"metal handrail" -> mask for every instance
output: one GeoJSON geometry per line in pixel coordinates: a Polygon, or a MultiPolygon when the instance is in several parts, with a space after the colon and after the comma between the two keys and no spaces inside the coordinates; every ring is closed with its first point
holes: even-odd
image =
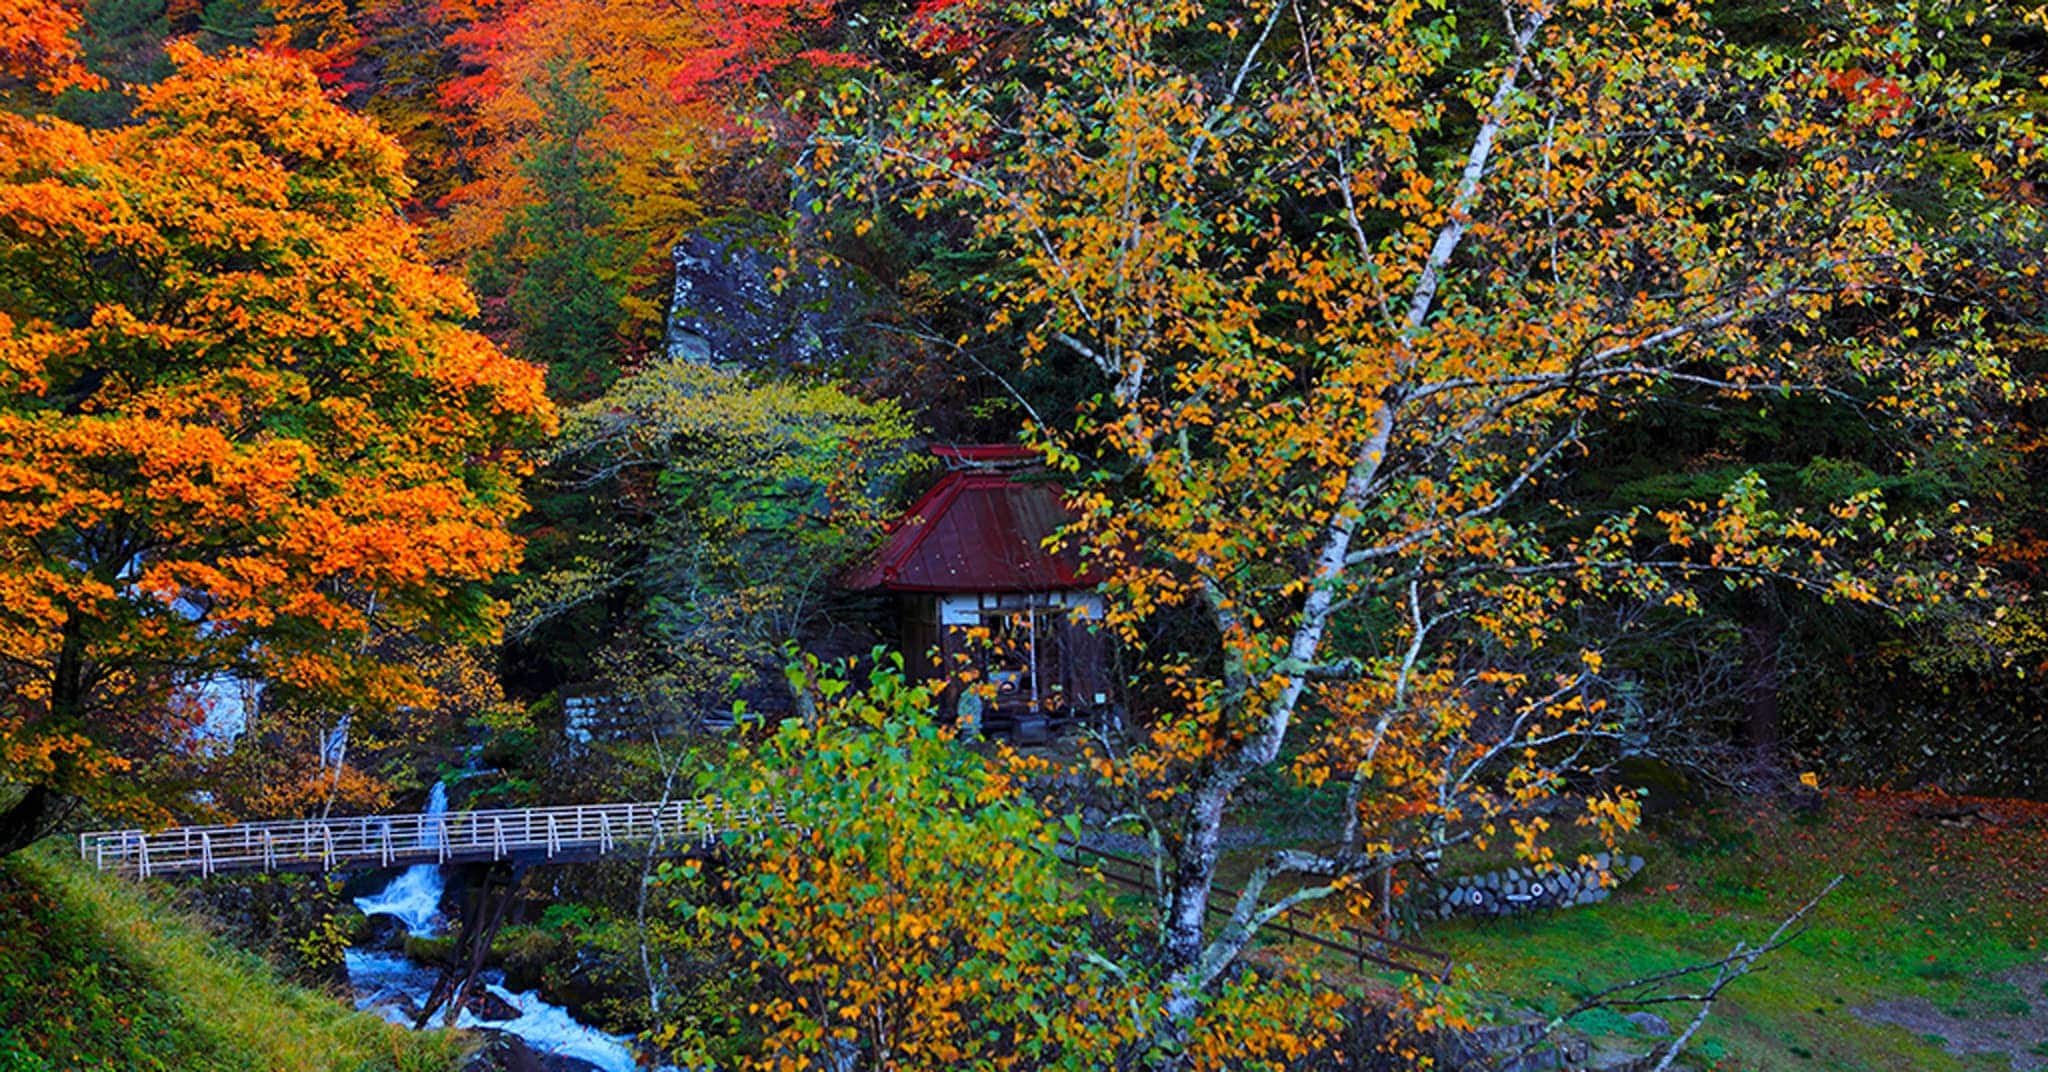
{"type": "Polygon", "coordinates": [[[608,855],[628,846],[662,842],[679,832],[705,845],[719,837],[787,823],[781,808],[735,807],[723,801],[682,801],[565,805],[452,812],[264,821],[178,828],[155,833],[134,829],[80,833],[79,856],[100,870],[137,875],[212,874],[224,871],[329,870],[533,855],[548,859],[567,854],[608,855]]]}

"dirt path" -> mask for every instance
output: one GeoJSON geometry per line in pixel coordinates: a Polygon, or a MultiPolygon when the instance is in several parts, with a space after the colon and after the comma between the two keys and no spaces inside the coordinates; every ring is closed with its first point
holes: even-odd
{"type": "Polygon", "coordinates": [[[1996,982],[2013,988],[2021,996],[1996,1008],[1976,1001],[1974,1007],[1943,1011],[1925,998],[1888,999],[1850,1010],[1866,1022],[1895,1025],[1921,1036],[1941,1039],[1947,1052],[1954,1055],[2001,1054],[2009,1056],[2013,1072],[2048,1072],[2048,962],[2014,969],[1996,977],[1996,982]]]}

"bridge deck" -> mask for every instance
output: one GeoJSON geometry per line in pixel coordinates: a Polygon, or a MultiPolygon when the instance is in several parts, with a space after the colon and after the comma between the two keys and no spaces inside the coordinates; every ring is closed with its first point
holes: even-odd
{"type": "Polygon", "coordinates": [[[710,846],[729,833],[759,832],[785,823],[782,807],[735,807],[721,801],[688,799],[664,802],[599,804],[258,822],[177,828],[155,833],[133,830],[91,832],[79,835],[79,855],[99,869],[144,877],[181,874],[211,875],[223,871],[319,871],[504,860],[589,860],[652,844],[675,848],[710,846]]]}
{"type": "MultiPolygon", "coordinates": [[[[688,852],[713,846],[730,834],[756,834],[789,824],[782,806],[736,807],[719,800],[688,799],[664,802],[598,804],[261,822],[175,828],[153,834],[137,829],[80,834],[80,856],[101,870],[143,877],[217,873],[227,871],[324,871],[509,860],[523,863],[587,861],[650,845],[663,852],[688,852]]],[[[1349,942],[1337,942],[1281,925],[1275,930],[1382,966],[1440,979],[1449,974],[1449,955],[1365,932],[1348,933],[1349,942]]],[[[1143,862],[1072,844],[1069,848],[1149,873],[1143,862]]],[[[1103,869],[1104,878],[1151,892],[1149,879],[1103,869]]],[[[1229,908],[1211,903],[1210,911],[1228,914],[1229,908]]]]}

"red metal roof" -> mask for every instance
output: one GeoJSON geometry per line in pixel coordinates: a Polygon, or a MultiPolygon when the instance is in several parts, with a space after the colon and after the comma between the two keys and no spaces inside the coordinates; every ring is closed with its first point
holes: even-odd
{"type": "Polygon", "coordinates": [[[1056,555],[1043,547],[1043,541],[1074,520],[1056,483],[1024,474],[970,470],[949,471],[892,528],[877,553],[845,579],[849,587],[932,592],[1018,592],[1065,590],[1092,586],[1082,578],[1080,558],[1071,548],[1056,555]]]}
{"type": "Polygon", "coordinates": [[[1038,453],[1030,447],[1011,444],[980,444],[976,445],[935,445],[928,448],[932,454],[950,463],[987,464],[1037,462],[1042,459],[1038,453]]]}

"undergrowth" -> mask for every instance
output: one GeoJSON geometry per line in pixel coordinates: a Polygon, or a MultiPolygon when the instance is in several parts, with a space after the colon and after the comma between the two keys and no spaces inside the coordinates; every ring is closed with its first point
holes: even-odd
{"type": "Polygon", "coordinates": [[[142,888],[85,871],[59,852],[46,849],[19,853],[0,861],[0,1072],[361,1072],[445,1072],[462,1054],[464,1041],[446,1033],[414,1034],[354,1010],[338,997],[282,982],[270,964],[211,935],[199,921],[167,906],[142,888]]]}

